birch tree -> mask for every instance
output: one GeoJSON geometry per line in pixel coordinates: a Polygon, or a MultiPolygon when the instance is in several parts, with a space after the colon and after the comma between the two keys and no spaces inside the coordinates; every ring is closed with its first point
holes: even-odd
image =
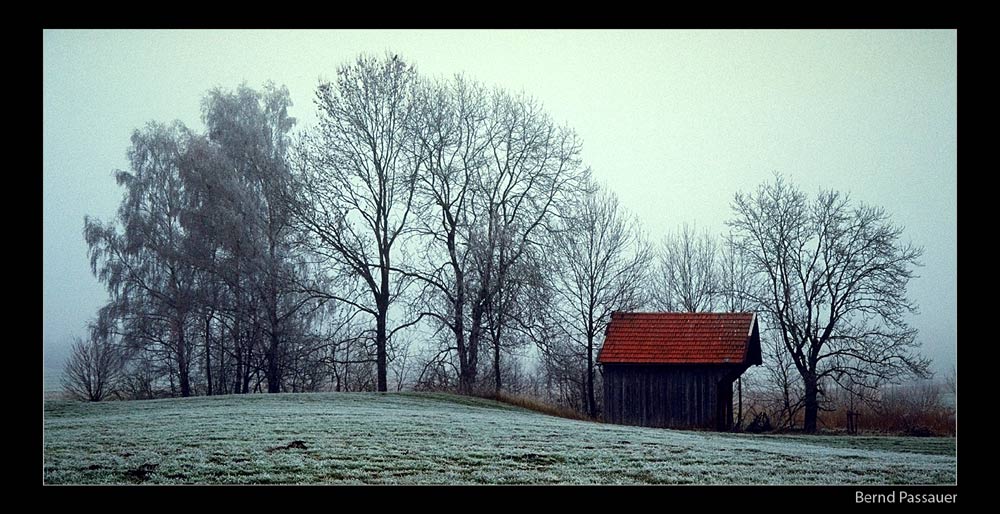
{"type": "Polygon", "coordinates": [[[132,169],[116,171],[116,182],[126,190],[115,221],[108,224],[85,217],[84,230],[92,271],[111,293],[111,309],[123,322],[123,326],[133,344],[151,345],[169,358],[172,364],[171,378],[176,375],[181,396],[192,395],[190,377],[192,349],[189,343],[189,327],[195,307],[195,269],[187,258],[187,232],[181,222],[186,195],[179,170],[179,162],[190,136],[188,130],[178,122],[168,125],[154,122],[133,133],[129,157],[132,169]]]}

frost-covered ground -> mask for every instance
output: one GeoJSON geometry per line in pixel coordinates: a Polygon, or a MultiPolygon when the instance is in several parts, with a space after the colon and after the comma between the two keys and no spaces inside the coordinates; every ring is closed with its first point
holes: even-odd
{"type": "Polygon", "coordinates": [[[956,483],[955,440],[936,438],[878,438],[757,436],[677,431],[591,423],[552,417],[485,400],[439,394],[330,393],[233,396],[90,404],[65,401],[45,402],[44,483],[250,483],[477,484],[924,484],[956,483]]]}

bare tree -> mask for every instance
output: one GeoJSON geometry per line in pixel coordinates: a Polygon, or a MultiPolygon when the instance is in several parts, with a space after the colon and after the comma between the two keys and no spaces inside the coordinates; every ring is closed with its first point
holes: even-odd
{"type": "Polygon", "coordinates": [[[716,307],[728,312],[748,312],[757,310],[753,300],[759,296],[760,282],[759,278],[753,269],[751,261],[736,242],[732,234],[727,234],[723,238],[719,248],[715,277],[716,307]]]}
{"type": "Polygon", "coordinates": [[[538,345],[540,352],[540,379],[544,381],[544,389],[546,399],[558,405],[570,408],[583,413],[589,409],[587,397],[587,372],[586,359],[582,357],[579,343],[568,335],[566,331],[552,323],[546,323],[533,328],[531,332],[533,341],[538,345]]]}
{"type": "MultiPolygon", "coordinates": [[[[457,354],[460,389],[466,393],[471,392],[478,360],[478,346],[469,347],[467,336],[466,314],[471,267],[469,237],[474,216],[472,196],[477,193],[475,179],[477,173],[486,163],[488,107],[483,87],[460,76],[451,81],[423,84],[419,90],[419,110],[414,128],[416,136],[426,158],[424,172],[418,176],[417,187],[419,218],[415,232],[429,241],[423,270],[410,270],[412,275],[420,278],[425,285],[423,297],[427,313],[448,329],[453,337],[444,339],[444,348],[440,354],[453,352],[457,354]]],[[[427,364],[438,362],[439,356],[432,356],[427,364]]]]}
{"type": "Polygon", "coordinates": [[[412,341],[408,340],[402,340],[398,337],[390,341],[389,347],[390,359],[390,369],[392,372],[395,383],[395,391],[398,392],[403,390],[409,382],[409,377],[412,372],[412,366],[410,348],[412,341]]]}
{"type": "Polygon", "coordinates": [[[916,306],[906,298],[906,287],[923,249],[899,242],[903,228],[893,224],[884,209],[863,204],[852,205],[848,196],[835,191],[822,191],[812,200],[778,175],[773,183],[763,184],[754,192],[737,194],[732,205],[735,217],[729,222],[741,251],[750,256],[753,268],[766,285],[755,300],[777,332],[804,385],[804,430],[815,432],[822,383],[828,379],[859,394],[876,390],[879,385],[908,375],[927,376],[929,361],[916,354],[916,331],[906,323],[906,315],[916,312],[916,306]]]}
{"type": "Polygon", "coordinates": [[[957,398],[957,367],[953,364],[951,368],[945,379],[945,391],[951,395],[952,395],[953,401],[957,398]]]}
{"type": "MultiPolygon", "coordinates": [[[[728,312],[748,312],[757,310],[753,299],[757,296],[759,288],[759,281],[751,266],[750,260],[736,243],[732,234],[727,234],[719,247],[719,255],[715,276],[716,306],[728,312]]],[[[740,430],[744,425],[743,393],[744,389],[744,375],[740,375],[737,379],[737,411],[735,425],[740,430]]],[[[771,367],[784,365],[767,356],[763,362],[772,371],[779,371],[779,373],[769,373],[770,379],[781,375],[779,369],[771,367]]]]}
{"type": "Polygon", "coordinates": [[[118,392],[126,360],[120,348],[107,338],[99,335],[97,331],[92,331],[91,337],[87,341],[77,338],[72,346],[70,357],[66,364],[62,378],[64,389],[77,399],[88,401],[101,401],[118,392]]]}
{"type": "MultiPolygon", "coordinates": [[[[553,237],[553,261],[551,278],[555,294],[553,308],[554,326],[563,328],[568,339],[575,343],[577,355],[582,355],[586,363],[586,399],[588,414],[596,417],[597,409],[594,388],[594,364],[595,352],[614,311],[633,310],[645,303],[645,278],[652,255],[652,250],[641,233],[637,230],[637,220],[625,212],[612,192],[602,188],[582,197],[553,237]]],[[[539,339],[544,347],[557,340],[539,339]]],[[[545,352],[559,351],[554,348],[544,348],[545,352]]]]}
{"type": "Polygon", "coordinates": [[[498,392],[502,386],[501,355],[526,342],[509,331],[518,317],[529,314],[529,289],[539,282],[531,257],[540,253],[539,242],[551,219],[557,216],[564,198],[573,194],[585,173],[579,162],[579,143],[572,130],[555,125],[534,100],[497,90],[488,95],[479,85],[459,77],[451,81],[425,84],[420,90],[420,110],[415,129],[425,162],[417,184],[419,219],[417,232],[428,244],[423,269],[406,271],[424,282],[423,300],[428,314],[452,334],[437,354],[429,356],[421,376],[437,380],[449,353],[456,353],[460,391],[471,393],[480,371],[480,350],[484,344],[492,345],[494,389],[498,392]]]}
{"type": "Polygon", "coordinates": [[[358,277],[369,299],[331,293],[330,298],[350,304],[374,318],[378,391],[387,391],[388,310],[400,293],[400,280],[393,281],[396,242],[407,227],[413,205],[414,185],[422,160],[412,134],[412,121],[415,111],[414,90],[417,80],[416,70],[396,56],[382,58],[359,57],[353,64],[340,66],[336,83],[324,82],[319,85],[316,97],[320,118],[317,132],[307,138],[307,157],[299,174],[301,197],[294,205],[295,217],[318,243],[313,250],[327,258],[341,270],[358,277]]]}
{"type": "Polygon", "coordinates": [[[157,384],[165,374],[157,362],[156,355],[147,349],[143,349],[129,354],[122,375],[120,391],[125,399],[152,399],[156,397],[157,391],[157,384]]]}
{"type": "MultiPolygon", "coordinates": [[[[494,310],[494,324],[491,336],[497,346],[504,338],[504,331],[517,320],[504,312],[496,310],[498,297],[516,281],[516,266],[540,245],[541,237],[551,223],[562,215],[570,199],[583,190],[589,171],[583,168],[580,159],[581,143],[573,130],[555,124],[536,101],[523,96],[513,96],[503,91],[495,91],[491,99],[486,165],[475,176],[477,193],[473,198],[476,218],[472,224],[469,239],[473,270],[471,294],[469,345],[470,351],[470,372],[476,373],[474,356],[484,336],[490,310],[494,310]]],[[[494,369],[500,369],[500,348],[494,346],[494,369]]],[[[495,373],[494,389],[499,392],[502,386],[500,373],[495,373]]],[[[466,379],[471,383],[476,382],[473,376],[466,379]]]]}
{"type": "Polygon", "coordinates": [[[717,267],[717,242],[707,230],[700,233],[685,223],[678,231],[665,236],[661,243],[659,254],[659,268],[654,280],[655,290],[653,295],[656,306],[663,311],[710,312],[715,308],[721,293],[719,271],[717,267]]]}
{"type": "Polygon", "coordinates": [[[541,291],[546,287],[544,275],[545,271],[540,249],[531,248],[527,251],[518,262],[513,263],[507,273],[504,282],[497,285],[497,289],[491,300],[485,304],[484,329],[491,347],[493,356],[492,364],[493,388],[495,394],[499,394],[504,386],[504,377],[517,373],[517,361],[511,362],[509,367],[504,365],[500,355],[514,355],[530,343],[530,339],[526,337],[520,327],[532,326],[545,307],[541,300],[541,291]]]}
{"type": "Polygon", "coordinates": [[[885,387],[878,402],[873,404],[871,424],[880,431],[922,436],[932,435],[936,432],[954,433],[954,411],[943,396],[943,386],[938,382],[927,380],[919,380],[906,384],[885,387]]]}
{"type": "Polygon", "coordinates": [[[765,330],[762,334],[762,349],[764,364],[763,369],[753,374],[759,377],[757,394],[759,402],[763,403],[776,427],[783,428],[793,428],[804,405],[804,392],[801,379],[798,375],[792,358],[785,348],[782,340],[774,330],[765,330]]]}

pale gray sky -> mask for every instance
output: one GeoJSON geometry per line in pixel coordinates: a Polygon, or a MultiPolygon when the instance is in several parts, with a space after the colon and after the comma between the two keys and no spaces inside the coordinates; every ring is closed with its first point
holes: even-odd
{"type": "Polygon", "coordinates": [[[395,52],[429,76],[463,73],[484,83],[536,96],[556,119],[573,127],[584,140],[583,156],[598,178],[610,186],[639,217],[655,239],[686,221],[722,233],[734,192],[755,187],[778,170],[811,194],[821,187],[849,191],[854,198],[886,207],[912,241],[926,248],[919,279],[911,282],[910,293],[922,309],[913,322],[937,371],[947,371],[955,361],[957,338],[957,31],[772,30],[664,31],[644,30],[404,30],[260,31],[226,30],[160,31],[43,31],[43,344],[47,355],[58,354],[105,302],[106,292],[90,272],[82,232],[84,214],[110,220],[121,197],[111,172],[125,166],[130,133],[150,120],[178,120],[199,129],[200,98],[212,86],[234,87],[244,81],[256,88],[269,79],[289,87],[301,128],[316,120],[312,98],[319,77],[334,78],[336,67],[362,53],[395,52]]]}

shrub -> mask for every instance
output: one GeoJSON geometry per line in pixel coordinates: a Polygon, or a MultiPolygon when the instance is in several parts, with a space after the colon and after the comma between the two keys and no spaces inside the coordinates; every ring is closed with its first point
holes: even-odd
{"type": "Polygon", "coordinates": [[[502,392],[498,394],[494,393],[483,395],[483,397],[545,414],[569,419],[589,421],[596,421],[580,411],[568,407],[553,405],[531,397],[516,395],[502,392]]]}
{"type": "Polygon", "coordinates": [[[759,433],[772,431],[773,429],[769,416],[765,412],[761,412],[754,415],[753,420],[748,424],[744,430],[749,433],[759,433]]]}
{"type": "Polygon", "coordinates": [[[101,401],[117,393],[120,383],[121,375],[124,368],[125,360],[117,348],[106,340],[98,337],[93,337],[86,341],[77,338],[72,347],[71,354],[62,377],[64,389],[73,397],[85,401],[101,401]]]}

